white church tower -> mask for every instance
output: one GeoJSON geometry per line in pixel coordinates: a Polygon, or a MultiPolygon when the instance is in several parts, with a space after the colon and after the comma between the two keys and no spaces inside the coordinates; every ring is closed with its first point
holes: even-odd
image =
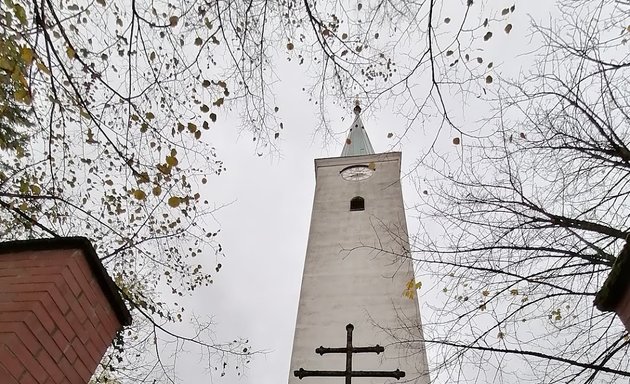
{"type": "Polygon", "coordinates": [[[428,366],[423,342],[418,301],[404,294],[409,283],[413,284],[414,275],[412,262],[408,257],[409,246],[400,179],[401,152],[375,154],[360,117],[361,108],[357,106],[354,111],[356,115],[340,157],[315,159],[316,186],[290,367],[289,384],[340,384],[429,383],[428,366]]]}

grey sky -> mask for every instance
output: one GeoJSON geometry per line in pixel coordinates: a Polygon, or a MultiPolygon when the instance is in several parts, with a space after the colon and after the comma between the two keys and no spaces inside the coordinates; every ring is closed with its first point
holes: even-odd
{"type": "MultiPolygon", "coordinates": [[[[205,382],[244,384],[274,384],[286,382],[289,372],[290,355],[315,182],[313,160],[319,157],[339,156],[342,149],[342,140],[352,120],[352,100],[348,100],[343,111],[337,106],[327,106],[331,112],[329,119],[339,141],[325,145],[314,132],[317,126],[316,107],[301,90],[306,78],[300,67],[284,63],[281,57],[276,71],[282,74],[277,90],[277,101],[285,128],[280,137],[280,154],[258,157],[249,134],[237,135],[238,109],[233,110],[230,117],[220,116],[208,139],[217,148],[218,158],[224,161],[228,172],[209,180],[203,197],[218,205],[232,203],[216,212],[217,227],[221,228],[220,240],[226,255],[221,272],[217,274],[214,285],[197,291],[187,303],[199,316],[214,316],[216,337],[219,342],[242,336],[248,338],[254,350],[265,350],[269,352],[255,356],[240,378],[231,369],[224,378],[207,376],[195,350],[180,356],[177,374],[185,384],[205,382]]],[[[509,37],[500,33],[483,48],[483,55],[489,60],[494,60],[497,71],[519,72],[523,61],[513,61],[517,54],[528,49],[527,15],[535,11],[519,4],[520,9],[515,16],[514,28],[509,37]]],[[[363,121],[376,153],[390,150],[404,130],[405,121],[394,113],[395,106],[384,104],[366,109],[363,121]],[[386,138],[391,131],[395,134],[394,140],[386,138]]],[[[420,123],[394,149],[403,151],[403,173],[410,168],[436,137],[432,118],[420,123]]],[[[432,289],[434,283],[424,277],[420,300],[424,320],[430,310],[424,303],[437,294],[432,289]]],[[[450,140],[456,133],[444,129],[437,137],[437,147],[447,153],[459,150],[450,140]]],[[[470,101],[477,108],[474,114],[463,103],[455,115],[478,119],[484,114],[475,99],[470,101]]],[[[413,205],[418,198],[409,179],[405,178],[403,188],[406,205],[413,205]]],[[[419,223],[408,216],[410,235],[416,232],[419,223]]],[[[497,24],[500,32],[504,25],[497,24]]]]}
{"type": "MultiPolygon", "coordinates": [[[[247,149],[253,147],[246,136],[237,142],[228,127],[231,122],[219,122],[216,134],[223,140],[221,145],[217,145],[219,156],[226,162],[227,172],[215,179],[208,193],[214,202],[234,202],[216,213],[221,229],[221,241],[227,256],[213,286],[196,294],[193,302],[197,312],[215,315],[218,334],[225,337],[240,336],[249,338],[254,350],[268,350],[266,354],[256,356],[240,379],[230,374],[216,382],[270,384],[286,381],[289,373],[289,362],[303,265],[306,247],[315,182],[313,160],[319,157],[340,156],[343,144],[339,142],[324,148],[311,135],[316,119],[307,100],[296,101],[299,91],[287,92],[286,104],[281,103],[281,109],[290,109],[283,134],[281,158],[260,157],[247,149]]],[[[385,136],[394,119],[386,120],[382,115],[380,119],[364,117],[364,123],[374,147],[378,152],[387,150],[389,141],[385,136]]],[[[340,115],[332,119],[335,128],[344,135],[353,120],[352,103],[348,103],[343,122],[340,115]]],[[[192,382],[200,377],[197,373],[184,382],[192,382]]],[[[403,161],[412,162],[413,157],[406,158],[403,154],[403,161]]]]}
{"type": "MultiPolygon", "coordinates": [[[[230,126],[239,124],[236,120],[220,121],[215,130],[221,144],[217,144],[219,157],[226,162],[227,171],[209,183],[208,198],[218,204],[231,203],[217,212],[216,217],[221,229],[220,239],[226,255],[221,272],[216,275],[215,284],[196,293],[191,304],[199,314],[204,313],[215,316],[218,337],[228,338],[240,336],[249,338],[254,350],[268,350],[266,354],[256,356],[240,379],[231,372],[214,382],[269,384],[286,382],[289,372],[290,355],[315,184],[314,158],[340,156],[343,145],[341,141],[324,147],[312,135],[316,120],[313,109],[305,99],[300,99],[300,90],[291,90],[288,84],[286,96],[279,94],[280,108],[292,111],[287,115],[280,158],[260,157],[254,153],[249,137],[245,135],[237,142],[230,126]]],[[[391,143],[386,134],[399,122],[391,113],[381,111],[377,114],[366,111],[364,123],[376,152],[388,151],[391,143]]],[[[352,122],[352,103],[348,103],[344,116],[335,116],[330,119],[342,138],[352,122]]],[[[192,383],[204,376],[198,365],[199,372],[187,374],[185,382],[192,383]]],[[[403,154],[404,168],[408,168],[415,158],[412,151],[403,154]]],[[[405,196],[413,200],[415,192],[410,189],[409,182],[404,182],[405,196]]],[[[410,220],[410,232],[415,232],[416,224],[410,220]]]]}

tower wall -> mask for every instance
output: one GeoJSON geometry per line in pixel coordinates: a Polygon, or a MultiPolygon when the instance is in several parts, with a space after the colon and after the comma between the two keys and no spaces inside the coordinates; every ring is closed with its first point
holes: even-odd
{"type": "MultiPolygon", "coordinates": [[[[412,261],[406,256],[409,246],[400,180],[401,153],[396,152],[372,155],[319,159],[315,161],[316,175],[316,187],[298,311],[291,364],[290,384],[301,383],[328,384],[343,382],[343,378],[308,377],[301,380],[293,376],[293,371],[302,368],[309,370],[345,370],[345,356],[341,354],[328,354],[321,356],[314,352],[317,347],[346,347],[346,323],[354,324],[354,346],[369,346],[379,344],[385,347],[385,354],[356,354],[353,359],[353,370],[379,370],[390,371],[398,369],[406,372],[406,377],[398,382],[429,383],[427,363],[422,341],[418,302],[403,295],[406,285],[414,277],[412,261]],[[375,167],[375,171],[370,178],[360,181],[348,181],[341,179],[340,170],[352,165],[367,165],[375,167]],[[365,198],[365,211],[350,211],[350,201],[355,195],[365,198]],[[407,343],[412,338],[416,343],[407,343]]],[[[394,378],[354,378],[353,383],[370,384],[397,382],[394,378]]]]}

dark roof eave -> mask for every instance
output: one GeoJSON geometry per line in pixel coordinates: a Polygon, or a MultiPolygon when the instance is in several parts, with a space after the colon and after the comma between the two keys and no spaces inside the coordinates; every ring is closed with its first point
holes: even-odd
{"type": "Polygon", "coordinates": [[[595,296],[594,304],[600,311],[615,311],[619,303],[630,288],[630,243],[626,242],[623,249],[618,256],[609,274],[598,293],[595,296]]]}
{"type": "Polygon", "coordinates": [[[59,237],[57,238],[50,238],[12,241],[0,243],[0,254],[19,252],[44,250],[77,249],[82,250],[89,265],[105,295],[122,325],[130,325],[132,320],[131,315],[119,293],[116,285],[109,275],[100,261],[94,248],[90,240],[84,237],[59,237]]]}

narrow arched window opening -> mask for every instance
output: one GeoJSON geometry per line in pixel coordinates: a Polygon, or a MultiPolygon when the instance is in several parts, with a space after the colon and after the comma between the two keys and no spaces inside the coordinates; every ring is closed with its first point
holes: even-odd
{"type": "Polygon", "coordinates": [[[350,200],[350,211],[363,211],[365,208],[365,201],[362,197],[358,196],[355,197],[350,200]]]}

